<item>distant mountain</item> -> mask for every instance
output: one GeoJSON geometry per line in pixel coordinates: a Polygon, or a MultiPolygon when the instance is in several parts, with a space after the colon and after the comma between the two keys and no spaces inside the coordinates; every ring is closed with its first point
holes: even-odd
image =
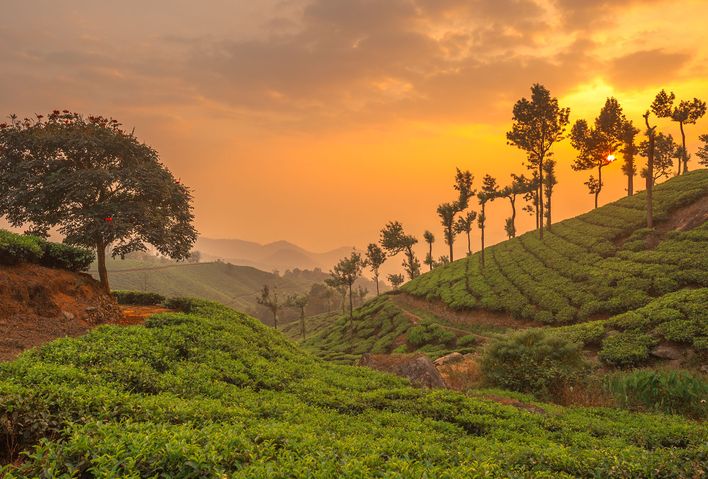
{"type": "Polygon", "coordinates": [[[301,269],[310,269],[319,268],[325,271],[329,270],[337,261],[351,252],[354,247],[341,247],[334,250],[322,253],[311,252],[290,242],[281,240],[272,243],[264,244],[236,239],[216,239],[200,237],[193,248],[201,252],[203,260],[207,261],[219,259],[236,265],[251,266],[265,271],[301,269]]]}

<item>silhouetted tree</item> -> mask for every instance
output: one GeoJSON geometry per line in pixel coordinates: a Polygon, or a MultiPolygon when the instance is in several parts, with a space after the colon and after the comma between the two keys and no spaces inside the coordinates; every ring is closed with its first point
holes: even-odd
{"type": "Polygon", "coordinates": [[[647,156],[647,165],[646,169],[647,173],[645,177],[646,183],[646,200],[647,222],[647,228],[653,228],[653,204],[654,166],[655,146],[656,126],[650,126],[649,121],[650,111],[647,111],[643,116],[647,130],[645,134],[648,138],[648,144],[646,152],[647,156]]]}
{"type": "Polygon", "coordinates": [[[495,179],[488,174],[484,177],[481,191],[477,195],[481,211],[477,218],[479,227],[481,232],[481,254],[480,258],[482,267],[484,267],[485,261],[485,225],[486,219],[485,208],[487,201],[493,201],[498,195],[498,187],[495,179]]]}
{"type": "Polygon", "coordinates": [[[377,297],[380,293],[379,288],[379,270],[386,260],[386,254],[377,244],[373,243],[368,245],[366,255],[366,264],[371,270],[373,274],[376,286],[376,291],[377,297]]]}
{"type": "MultiPolygon", "coordinates": [[[[531,191],[529,188],[530,186],[530,181],[523,175],[511,174],[512,180],[511,185],[505,187],[499,191],[499,196],[509,199],[512,211],[510,217],[506,219],[505,228],[508,238],[513,238],[516,234],[515,220],[516,218],[516,199],[519,194],[525,194],[531,191]]],[[[533,185],[533,191],[537,188],[533,185]]]]}
{"type": "Polygon", "coordinates": [[[637,171],[634,160],[635,156],[639,152],[635,140],[635,139],[640,130],[636,128],[630,120],[625,122],[622,131],[622,147],[620,151],[623,154],[624,162],[622,166],[622,171],[627,177],[628,184],[627,189],[628,196],[632,196],[634,191],[634,185],[633,181],[637,171]]]}
{"type": "Polygon", "coordinates": [[[437,207],[437,213],[441,220],[443,227],[445,243],[449,246],[449,250],[450,258],[454,258],[453,246],[456,233],[455,226],[455,216],[458,211],[458,206],[454,203],[443,203],[437,207]]]}
{"type": "MultiPolygon", "coordinates": [[[[674,158],[679,159],[679,164],[683,159],[682,148],[676,143],[671,135],[666,135],[660,132],[654,136],[654,148],[653,175],[652,179],[654,183],[662,177],[670,178],[674,158]]],[[[639,145],[639,152],[641,156],[648,157],[649,154],[650,142],[646,140],[639,145]]],[[[644,168],[640,175],[645,178],[648,173],[648,169],[644,168]]]]}
{"type": "Polygon", "coordinates": [[[454,252],[453,247],[456,234],[455,225],[455,216],[466,209],[469,204],[469,200],[475,193],[472,187],[474,178],[470,171],[467,170],[463,171],[458,168],[456,171],[455,183],[454,187],[458,194],[458,199],[454,202],[448,203],[444,203],[438,206],[437,213],[441,220],[444,230],[444,237],[445,243],[449,245],[450,260],[454,261],[454,252]]]}
{"type": "Polygon", "coordinates": [[[595,208],[597,208],[599,196],[603,186],[602,175],[602,169],[614,160],[614,153],[622,146],[625,126],[627,121],[617,100],[609,97],[594,122],[594,126],[590,127],[586,120],[578,120],[573,126],[571,134],[571,143],[578,151],[578,155],[575,161],[571,166],[576,171],[586,170],[597,168],[598,177],[591,176],[586,184],[595,201],[595,208]]]}
{"type": "Polygon", "coordinates": [[[435,238],[432,232],[426,230],[423,235],[424,240],[425,240],[429,247],[424,263],[428,265],[430,270],[432,270],[435,262],[432,255],[432,251],[433,245],[435,238]]]}
{"type": "Polygon", "coordinates": [[[557,179],[555,173],[555,169],[556,161],[552,159],[548,159],[544,165],[544,186],[546,227],[551,232],[552,222],[552,205],[551,201],[554,187],[557,183],[557,179]]]}
{"type": "Polygon", "coordinates": [[[188,263],[199,263],[201,258],[201,252],[196,250],[192,250],[189,255],[187,259],[188,263]]]}
{"type": "Polygon", "coordinates": [[[282,306],[279,302],[277,291],[276,289],[271,290],[268,285],[264,285],[262,289],[259,297],[257,297],[257,303],[266,307],[270,311],[273,316],[274,329],[278,330],[278,313],[282,306]]]}
{"type": "Polygon", "coordinates": [[[394,290],[398,290],[400,286],[404,283],[405,279],[403,275],[401,274],[388,274],[388,279],[392,286],[394,290]]]}
{"type": "Polygon", "coordinates": [[[302,340],[306,339],[305,311],[310,299],[308,295],[292,295],[287,298],[286,306],[293,308],[299,311],[299,317],[301,333],[302,340]]]}
{"type": "Polygon", "coordinates": [[[360,286],[358,286],[356,293],[358,300],[359,305],[363,305],[366,297],[368,294],[368,289],[364,287],[360,286]]]}
{"type": "Polygon", "coordinates": [[[390,222],[381,230],[380,243],[383,248],[390,256],[394,256],[402,252],[405,254],[405,259],[402,264],[410,279],[417,277],[420,273],[420,263],[413,251],[413,247],[418,241],[414,236],[405,234],[401,222],[390,222]]]}
{"type": "Polygon", "coordinates": [[[345,315],[346,311],[346,300],[348,289],[347,283],[342,282],[341,278],[335,277],[330,277],[325,280],[325,284],[340,295],[341,299],[340,302],[340,306],[342,311],[342,315],[345,315]]]}
{"type": "Polygon", "coordinates": [[[146,250],[149,243],[162,254],[178,260],[187,259],[197,235],[193,225],[192,196],[188,188],[175,179],[160,161],[156,151],[138,140],[132,132],[126,132],[116,120],[91,116],[87,118],[65,110],[52,112],[46,119],[38,114],[35,120],[20,120],[13,114],[10,124],[0,124],[0,217],[5,216],[12,226],[30,225],[30,233],[45,236],[50,228],[57,228],[66,243],[96,249],[100,283],[106,291],[110,290],[105,260],[108,249],[114,257],[146,250]]]}
{"type": "Polygon", "coordinates": [[[686,141],[684,125],[691,124],[695,124],[706,112],[706,102],[695,98],[691,101],[681,100],[677,106],[674,106],[675,96],[673,92],[668,93],[662,89],[655,98],[651,106],[652,111],[658,118],[669,118],[673,121],[679,123],[682,140],[682,160],[679,161],[678,174],[681,174],[681,163],[683,163],[683,174],[688,171],[687,165],[689,158],[686,148],[686,141]]]}
{"type": "Polygon", "coordinates": [[[543,182],[543,166],[545,161],[551,154],[550,150],[555,143],[563,139],[565,130],[569,122],[569,109],[559,107],[557,98],[551,96],[549,91],[540,84],[534,84],[531,88],[531,100],[523,98],[516,103],[513,109],[513,121],[512,130],[506,133],[508,143],[517,147],[526,152],[530,166],[535,168],[539,176],[538,191],[537,195],[540,219],[538,223],[540,237],[543,238],[543,182]]]}
{"type": "Polygon", "coordinates": [[[467,213],[458,218],[455,227],[456,233],[460,234],[465,233],[467,238],[467,254],[470,255],[471,253],[471,232],[474,222],[477,217],[477,213],[474,211],[468,211],[467,213]]]}
{"type": "Polygon", "coordinates": [[[353,319],[353,300],[352,287],[355,281],[360,277],[365,266],[365,262],[358,252],[353,251],[350,256],[342,259],[336,264],[330,274],[337,284],[347,286],[349,297],[349,322],[351,327],[353,319]]]}
{"type": "Polygon", "coordinates": [[[700,158],[699,163],[703,166],[708,167],[708,134],[704,134],[699,136],[699,140],[704,144],[698,148],[699,149],[696,154],[700,158]]]}

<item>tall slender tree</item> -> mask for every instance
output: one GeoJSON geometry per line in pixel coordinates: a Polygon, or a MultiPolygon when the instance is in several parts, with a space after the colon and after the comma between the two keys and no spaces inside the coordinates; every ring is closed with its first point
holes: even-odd
{"type": "Polygon", "coordinates": [[[646,129],[646,136],[648,137],[647,154],[647,165],[646,169],[647,173],[645,177],[646,183],[646,202],[647,224],[647,228],[653,228],[653,206],[654,164],[656,125],[651,126],[649,122],[650,111],[646,111],[643,117],[645,121],[646,129]]]}
{"type": "MultiPolygon", "coordinates": [[[[511,174],[512,179],[511,184],[503,188],[499,192],[499,196],[505,198],[509,199],[511,208],[511,216],[505,220],[505,228],[508,238],[512,238],[516,236],[516,230],[515,221],[517,212],[516,209],[516,199],[519,194],[525,194],[529,192],[530,182],[524,175],[511,174]]],[[[536,189],[535,184],[532,190],[536,189]]]]}
{"type": "Polygon", "coordinates": [[[637,172],[637,170],[634,159],[638,151],[635,139],[640,130],[635,127],[634,126],[631,120],[626,121],[622,130],[622,146],[620,151],[623,155],[624,161],[622,168],[623,173],[627,176],[627,192],[628,196],[632,196],[634,192],[634,177],[637,172]]]}
{"type": "Polygon", "coordinates": [[[578,120],[573,126],[571,134],[571,143],[578,151],[578,155],[572,166],[575,171],[587,170],[597,168],[598,177],[591,176],[586,184],[595,200],[595,208],[598,207],[599,195],[603,187],[602,174],[603,168],[612,163],[615,158],[614,153],[622,146],[624,130],[627,121],[621,107],[615,98],[608,98],[591,128],[585,120],[578,120]]]}
{"type": "Polygon", "coordinates": [[[474,225],[474,222],[477,217],[477,212],[470,210],[463,215],[458,218],[455,227],[456,232],[459,234],[465,233],[467,238],[467,254],[469,255],[472,253],[471,248],[471,231],[474,225]]]}
{"type": "Polygon", "coordinates": [[[433,248],[433,243],[435,242],[435,238],[432,232],[426,230],[423,235],[424,240],[428,245],[428,251],[425,259],[424,264],[428,265],[430,271],[432,270],[435,262],[432,254],[433,248]]]}
{"type": "Polygon", "coordinates": [[[278,314],[282,306],[282,305],[279,301],[278,294],[276,289],[271,289],[268,285],[264,285],[259,296],[257,298],[257,303],[266,307],[271,312],[273,319],[274,329],[278,330],[278,314]]]}
{"type": "Polygon", "coordinates": [[[366,255],[366,264],[371,270],[375,280],[377,297],[380,294],[379,285],[380,268],[384,263],[386,259],[386,253],[375,243],[368,244],[366,255]]]}
{"type": "Polygon", "coordinates": [[[696,154],[699,158],[699,164],[708,167],[708,134],[704,134],[699,136],[699,140],[704,144],[698,148],[699,149],[696,154]]]}
{"type": "Polygon", "coordinates": [[[444,241],[449,246],[449,256],[451,260],[454,260],[454,256],[453,247],[456,234],[455,225],[455,216],[458,211],[458,206],[454,203],[443,203],[437,207],[437,213],[443,226],[444,241]]]}
{"type": "Polygon", "coordinates": [[[296,309],[299,313],[299,317],[301,333],[301,337],[303,340],[306,339],[305,311],[310,299],[309,295],[304,294],[300,295],[292,295],[287,297],[286,306],[296,309]]]}
{"type": "Polygon", "coordinates": [[[550,91],[540,84],[534,84],[531,88],[531,99],[521,98],[515,105],[513,109],[513,121],[512,130],[506,133],[508,143],[521,149],[527,153],[530,166],[535,168],[539,176],[538,193],[539,220],[538,224],[540,237],[543,238],[543,167],[545,160],[550,156],[553,145],[564,138],[565,130],[569,122],[569,108],[560,108],[557,98],[551,96],[550,91]]]}
{"type": "Polygon", "coordinates": [[[380,241],[381,246],[390,256],[394,256],[400,253],[404,253],[405,259],[403,262],[403,266],[410,279],[417,277],[420,273],[420,263],[413,250],[413,246],[419,241],[414,236],[406,234],[401,223],[397,221],[390,222],[381,230],[380,241]]]}
{"type": "Polygon", "coordinates": [[[338,262],[330,272],[331,277],[337,284],[347,286],[349,297],[349,325],[352,326],[353,316],[353,285],[356,280],[361,277],[364,268],[366,264],[364,260],[357,251],[353,251],[350,256],[342,259],[338,262]]]}
{"type": "Polygon", "coordinates": [[[543,166],[544,170],[544,180],[545,212],[546,226],[549,231],[551,231],[552,225],[552,196],[554,188],[557,183],[555,172],[556,161],[552,159],[548,159],[543,166]]]}
{"type": "Polygon", "coordinates": [[[482,268],[485,264],[485,232],[486,214],[485,209],[487,201],[493,201],[498,195],[498,186],[496,180],[488,174],[483,178],[483,182],[481,190],[477,195],[480,207],[480,212],[477,218],[481,236],[481,253],[480,257],[482,268]]]}
{"type": "Polygon", "coordinates": [[[669,118],[673,121],[679,123],[682,140],[682,159],[679,161],[678,174],[682,173],[681,165],[683,164],[683,173],[688,172],[688,162],[689,158],[686,147],[686,137],[684,127],[688,124],[695,124],[697,120],[704,116],[706,112],[706,102],[694,97],[691,101],[684,100],[680,101],[678,105],[674,107],[674,102],[676,98],[673,92],[668,93],[662,89],[655,98],[651,106],[652,111],[658,118],[669,118]]]}
{"type": "MultiPolygon", "coordinates": [[[[654,156],[653,163],[653,175],[652,180],[654,184],[662,177],[670,177],[674,158],[682,162],[683,156],[682,151],[682,147],[676,143],[670,134],[666,135],[660,132],[654,136],[653,152],[654,156]]],[[[646,140],[639,145],[639,152],[642,157],[649,157],[650,142],[646,140]]],[[[640,175],[645,178],[648,174],[648,169],[644,168],[640,175]]]]}

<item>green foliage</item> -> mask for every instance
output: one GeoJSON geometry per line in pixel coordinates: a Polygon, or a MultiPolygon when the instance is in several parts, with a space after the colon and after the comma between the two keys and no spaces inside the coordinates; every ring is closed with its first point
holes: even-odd
{"type": "Polygon", "coordinates": [[[491,343],[485,351],[481,361],[481,368],[487,382],[491,385],[516,391],[532,393],[546,398],[564,386],[575,382],[586,367],[579,344],[570,342],[563,338],[555,335],[550,335],[539,329],[531,329],[507,336],[491,343]]]}
{"type": "Polygon", "coordinates": [[[111,292],[119,304],[132,305],[157,305],[165,302],[166,298],[160,294],[147,292],[137,291],[115,290],[111,292]]]}
{"type": "Polygon", "coordinates": [[[460,348],[465,348],[474,346],[478,344],[479,340],[477,336],[473,335],[467,335],[457,338],[456,345],[460,348]]]}
{"type": "MultiPolygon", "coordinates": [[[[148,320],[145,327],[103,326],[80,338],[58,340],[0,366],[0,457],[26,450],[21,461],[0,468],[0,476],[11,478],[48,477],[230,477],[234,478],[491,477],[641,477],[670,478],[699,477],[704,466],[708,426],[679,418],[606,409],[564,408],[543,404],[548,414],[538,414],[445,390],[429,391],[411,388],[401,379],[366,369],[331,365],[304,353],[278,333],[248,317],[214,304],[193,300],[191,314],[167,313],[148,320]],[[14,451],[7,449],[11,437],[14,451]]],[[[367,308],[384,308],[379,303],[367,308]]]]}
{"type": "Polygon", "coordinates": [[[433,346],[444,347],[451,344],[455,338],[454,334],[444,329],[438,324],[431,322],[424,322],[411,328],[408,333],[407,340],[409,344],[416,348],[428,345],[433,346]]]}
{"type": "Polygon", "coordinates": [[[9,265],[15,265],[21,263],[35,263],[46,267],[62,269],[73,271],[83,271],[87,269],[94,259],[94,254],[90,251],[85,249],[63,244],[50,242],[36,236],[15,234],[5,230],[0,230],[0,264],[9,265]]]}
{"type": "Polygon", "coordinates": [[[649,348],[654,345],[656,341],[649,335],[632,330],[616,334],[608,337],[603,341],[599,356],[602,361],[608,364],[615,366],[626,367],[639,365],[647,360],[649,355],[649,348]]]}
{"type": "Polygon", "coordinates": [[[631,372],[623,372],[611,374],[605,378],[605,387],[622,406],[628,408],[661,412],[669,414],[679,414],[700,419],[708,419],[708,404],[706,400],[708,393],[708,382],[700,375],[686,371],[680,371],[636,370],[631,372]]]}

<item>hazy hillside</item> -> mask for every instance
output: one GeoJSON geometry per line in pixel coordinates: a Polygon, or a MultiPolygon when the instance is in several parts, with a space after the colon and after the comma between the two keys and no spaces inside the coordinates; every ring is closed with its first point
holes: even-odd
{"type": "Polygon", "coordinates": [[[279,241],[263,245],[258,243],[234,239],[213,239],[201,237],[197,241],[194,248],[202,253],[204,260],[215,260],[219,259],[234,264],[252,266],[265,271],[277,270],[282,272],[288,269],[310,269],[319,268],[325,271],[329,270],[337,261],[351,252],[352,247],[343,247],[324,253],[316,253],[312,252],[286,241],[279,241]]]}
{"type": "Polygon", "coordinates": [[[476,351],[485,343],[506,333],[530,327],[574,325],[552,330],[584,345],[592,359],[607,365],[621,367],[643,365],[662,360],[657,348],[664,348],[665,361],[678,361],[689,367],[700,368],[708,359],[708,170],[699,170],[670,180],[655,189],[657,226],[653,232],[644,228],[644,193],[623,199],[580,216],[554,224],[542,242],[534,231],[488,248],[484,268],[479,253],[424,274],[404,286],[400,295],[381,297],[357,310],[353,325],[341,316],[320,318],[305,346],[327,358],[349,362],[366,352],[380,353],[422,351],[436,357],[451,351],[476,351]]]}
{"type": "Polygon", "coordinates": [[[191,304],[191,314],[166,313],[147,320],[145,327],[102,327],[81,338],[59,340],[25,354],[14,362],[0,365],[0,410],[12,412],[0,421],[0,474],[9,477],[212,477],[257,478],[289,477],[352,478],[375,477],[552,477],[556,478],[635,477],[676,478],[700,477],[704,469],[708,426],[673,416],[638,414],[609,409],[562,408],[548,404],[512,402],[525,408],[497,403],[506,401],[499,393],[477,398],[448,391],[412,389],[404,380],[365,369],[331,365],[306,354],[279,334],[252,319],[220,306],[198,302],[191,304]]]}

